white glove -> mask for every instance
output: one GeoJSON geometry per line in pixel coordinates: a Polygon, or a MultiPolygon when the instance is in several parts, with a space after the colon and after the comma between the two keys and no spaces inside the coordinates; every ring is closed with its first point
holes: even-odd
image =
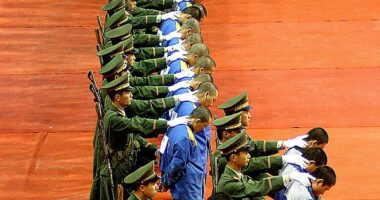
{"type": "Polygon", "coordinates": [[[175,61],[179,59],[184,59],[185,57],[185,55],[180,52],[176,52],[171,55],[167,57],[167,63],[175,61]]]}
{"type": "Polygon", "coordinates": [[[191,121],[188,118],[188,116],[183,116],[185,117],[180,117],[167,121],[167,125],[170,127],[175,127],[173,126],[182,125],[180,124],[185,125],[187,124],[191,121]]]}
{"type": "Polygon", "coordinates": [[[308,144],[307,142],[302,139],[304,139],[308,137],[308,135],[301,135],[303,136],[294,137],[296,138],[289,139],[283,142],[283,147],[288,148],[290,148],[296,146],[303,148],[306,148],[308,144]]]}
{"type": "Polygon", "coordinates": [[[292,172],[288,175],[291,180],[294,180],[299,182],[306,187],[309,187],[311,184],[310,180],[315,180],[315,177],[314,177],[308,173],[303,173],[296,171],[294,171],[292,172]]]}
{"type": "Polygon", "coordinates": [[[187,77],[191,78],[194,77],[195,73],[191,70],[187,69],[187,70],[180,72],[174,75],[175,79],[177,79],[177,80],[182,78],[187,77]]]}
{"type": "Polygon", "coordinates": [[[283,163],[284,165],[288,163],[290,163],[298,165],[302,168],[305,169],[308,165],[309,161],[303,157],[298,155],[283,155],[282,157],[283,163]]]}
{"type": "Polygon", "coordinates": [[[183,0],[174,0],[174,2],[178,4],[179,3],[185,1],[183,0]]]}
{"type": "Polygon", "coordinates": [[[168,87],[169,92],[172,92],[182,88],[189,88],[190,86],[190,84],[186,81],[182,81],[180,82],[168,87]]]}
{"type": "Polygon", "coordinates": [[[181,38],[182,36],[182,34],[178,31],[174,31],[176,32],[172,32],[166,35],[161,36],[163,37],[163,40],[170,40],[174,38],[181,38]]]}
{"type": "Polygon", "coordinates": [[[175,20],[178,18],[179,12],[173,11],[175,12],[171,12],[167,13],[161,15],[161,19],[164,20],[170,19],[175,20]]]}
{"type": "Polygon", "coordinates": [[[176,44],[171,46],[166,47],[168,52],[177,51],[182,52],[180,53],[184,52],[187,52],[184,46],[180,44],[176,44]]]}
{"type": "Polygon", "coordinates": [[[193,103],[198,102],[198,98],[194,95],[197,91],[193,91],[195,92],[181,94],[173,96],[178,99],[179,103],[180,102],[188,101],[193,103]]]}

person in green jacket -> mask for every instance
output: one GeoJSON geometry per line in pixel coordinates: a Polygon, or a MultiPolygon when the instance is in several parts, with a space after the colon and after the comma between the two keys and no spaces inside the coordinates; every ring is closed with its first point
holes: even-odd
{"type": "MultiPolygon", "coordinates": [[[[111,163],[113,170],[113,176],[116,185],[121,184],[125,176],[139,167],[136,165],[138,152],[140,146],[139,142],[134,140],[134,135],[137,134],[143,137],[155,137],[160,133],[164,133],[168,127],[171,127],[180,124],[184,124],[188,123],[188,118],[179,118],[169,121],[163,120],[149,119],[137,117],[127,118],[124,109],[132,103],[131,87],[129,84],[129,75],[125,75],[102,86],[102,89],[106,89],[107,95],[112,99],[112,105],[107,111],[103,119],[105,135],[107,140],[107,144],[112,153],[111,158],[111,163]]],[[[101,184],[100,191],[100,199],[110,199],[112,191],[110,180],[106,165],[102,164],[100,171],[101,178],[100,179],[101,184]]],[[[124,193],[128,195],[129,191],[125,190],[124,193]]]]}
{"type": "Polygon", "coordinates": [[[141,167],[124,178],[124,183],[129,186],[133,188],[133,191],[127,200],[147,200],[152,198],[159,190],[159,186],[160,178],[156,173],[154,170],[154,162],[152,161],[147,164],[141,167]]]}
{"type": "MultiPolygon", "coordinates": [[[[248,175],[252,178],[258,178],[260,174],[268,171],[274,169],[280,169],[285,165],[289,163],[298,165],[303,168],[306,168],[308,161],[300,156],[270,156],[252,157],[251,152],[255,151],[252,145],[249,152],[250,159],[248,164],[242,171],[243,174],[248,175]]],[[[243,129],[241,119],[242,111],[234,114],[225,116],[215,120],[211,123],[217,128],[217,137],[220,138],[219,144],[222,144],[231,138],[242,132],[243,129]]],[[[213,183],[216,184],[224,170],[227,163],[226,158],[221,156],[220,152],[217,150],[211,157],[211,173],[213,177],[213,183]]],[[[250,138],[247,135],[247,140],[250,145],[248,138],[250,138]]]]}
{"type": "MultiPolygon", "coordinates": [[[[263,156],[267,156],[272,155],[278,153],[280,149],[289,148],[295,146],[304,147],[308,144],[300,138],[291,139],[287,140],[264,141],[258,140],[254,140],[250,137],[248,137],[248,142],[249,140],[250,145],[254,147],[254,150],[249,154],[253,157],[263,156]]],[[[248,127],[251,119],[251,115],[250,113],[252,109],[250,105],[247,92],[243,92],[238,95],[234,97],[229,99],[223,103],[218,106],[219,109],[223,109],[226,115],[230,115],[238,112],[242,112],[241,117],[242,126],[246,128],[248,127]]]]}
{"type": "MultiPolygon", "coordinates": [[[[293,180],[297,180],[303,185],[310,186],[310,179],[316,179],[309,174],[295,171],[290,174],[281,176],[273,176],[258,180],[253,180],[246,175],[243,175],[241,170],[247,166],[250,159],[249,152],[252,147],[248,143],[245,132],[241,132],[217,147],[223,157],[227,159],[227,164],[218,184],[217,192],[224,192],[230,195],[234,199],[264,199],[264,196],[271,192],[278,190],[281,187],[293,180]]],[[[233,124],[229,124],[230,127],[241,126],[238,124],[233,124]]],[[[224,123],[222,121],[218,123],[224,123]]]]}
{"type": "MultiPolygon", "coordinates": [[[[134,100],[133,102],[126,111],[131,117],[131,113],[139,115],[140,114],[150,118],[154,117],[158,118],[158,115],[162,113],[166,110],[174,107],[175,103],[179,101],[178,97],[169,97],[169,98],[144,101],[134,100]]],[[[188,87],[188,84],[183,84],[179,83],[172,86],[137,86],[132,88],[133,96],[143,97],[146,99],[159,98],[166,97],[167,93],[178,89],[188,87]]],[[[124,75],[128,72],[125,67],[125,63],[121,54],[118,54],[106,65],[100,69],[99,73],[104,77],[103,85],[124,75]]],[[[100,175],[99,173],[100,169],[99,167],[102,160],[102,150],[101,141],[98,135],[98,130],[97,127],[94,136],[94,151],[93,174],[93,182],[90,199],[98,199],[99,189],[100,175]]],[[[177,79],[185,77],[192,76],[193,72],[184,72],[180,74],[160,76],[142,77],[130,77],[130,81],[132,81],[134,85],[138,84],[142,85],[146,84],[157,85],[167,85],[177,79]],[[140,79],[137,82],[136,79],[140,79]]],[[[135,135],[136,139],[142,148],[140,148],[141,156],[139,160],[144,164],[144,160],[155,159],[155,156],[149,156],[154,154],[157,147],[138,135],[135,135]]],[[[105,111],[112,106],[110,98],[106,94],[106,90],[101,90],[101,97],[105,111]]],[[[182,97],[181,102],[185,99],[182,97]]]]}

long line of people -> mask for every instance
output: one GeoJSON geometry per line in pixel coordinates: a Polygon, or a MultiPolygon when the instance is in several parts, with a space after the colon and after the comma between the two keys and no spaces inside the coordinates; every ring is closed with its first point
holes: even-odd
{"type": "Polygon", "coordinates": [[[170,191],[172,199],[185,200],[205,200],[206,180],[209,174],[213,177],[213,198],[242,199],[262,199],[266,194],[276,199],[315,199],[335,184],[335,172],[327,165],[327,157],[322,149],[328,142],[328,136],[325,130],[321,128],[312,129],[308,134],[287,140],[271,141],[257,141],[248,136],[245,129],[249,124],[251,107],[248,100],[248,94],[244,92],[218,106],[225,111],[226,116],[214,120],[209,109],[218,97],[219,91],[212,78],[216,64],[202,38],[200,23],[207,15],[206,7],[196,0],[112,0],[102,7],[106,14],[104,25],[98,17],[99,26],[96,30],[98,55],[101,67],[99,71],[103,79],[101,89],[91,87],[95,97],[99,93],[97,101],[98,119],[94,139],[93,181],[91,190],[90,199],[138,199],[142,200],[151,199],[159,191],[170,191]],[[211,153],[211,123],[216,127],[217,152],[211,153]],[[159,148],[146,139],[156,137],[160,134],[164,134],[159,148]],[[281,156],[273,155],[286,148],[286,153],[281,156]],[[159,167],[161,178],[155,171],[155,166],[159,167]],[[211,164],[211,173],[207,169],[209,160],[211,164]]]}

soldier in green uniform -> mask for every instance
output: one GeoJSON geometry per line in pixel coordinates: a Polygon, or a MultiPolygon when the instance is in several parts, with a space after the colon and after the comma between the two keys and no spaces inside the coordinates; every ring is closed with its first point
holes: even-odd
{"type": "MultiPolygon", "coordinates": [[[[103,119],[104,123],[105,134],[107,139],[107,143],[112,152],[112,167],[114,170],[114,180],[116,185],[121,184],[123,178],[137,167],[136,165],[138,152],[140,146],[139,142],[134,140],[134,135],[139,134],[144,137],[156,137],[157,134],[165,132],[167,128],[180,124],[186,124],[188,120],[185,118],[170,121],[141,118],[139,117],[127,118],[124,109],[126,106],[130,105],[132,101],[131,88],[129,84],[129,76],[125,75],[101,87],[107,91],[107,95],[112,99],[112,105],[107,111],[103,119]]],[[[111,189],[110,179],[108,174],[106,165],[102,164],[100,172],[101,178],[100,199],[110,199],[111,189]]],[[[124,192],[128,195],[128,190],[124,192]]]]}
{"type": "MultiPolygon", "coordinates": [[[[302,136],[296,138],[283,141],[284,140],[276,141],[266,141],[254,140],[249,137],[248,140],[250,145],[254,147],[254,151],[249,153],[252,157],[265,156],[272,155],[278,153],[282,149],[286,148],[290,148],[294,146],[298,146],[304,148],[307,143],[302,138],[307,136],[302,136]]],[[[226,115],[230,115],[241,111],[242,113],[241,118],[242,126],[248,128],[251,117],[250,110],[251,112],[252,108],[249,103],[248,96],[247,92],[243,92],[240,94],[230,99],[218,106],[219,109],[223,109],[226,115]]]]}
{"type": "MultiPolygon", "coordinates": [[[[252,178],[259,179],[259,175],[270,170],[277,169],[281,169],[282,166],[289,163],[298,165],[303,168],[306,168],[308,161],[300,156],[270,156],[252,157],[251,152],[254,152],[254,147],[251,146],[249,153],[250,157],[248,165],[242,169],[242,174],[248,175],[252,178]]],[[[217,128],[217,137],[220,139],[219,144],[222,144],[228,140],[241,132],[245,132],[241,130],[243,130],[241,119],[242,111],[234,114],[225,116],[220,118],[213,121],[213,125],[217,128]]],[[[216,151],[211,157],[211,172],[214,184],[217,184],[218,181],[225,168],[227,161],[225,157],[221,157],[220,153],[217,149],[216,151]]],[[[247,137],[247,141],[251,141],[247,137]]]]}
{"type": "MultiPolygon", "coordinates": [[[[175,103],[179,101],[178,97],[169,97],[169,98],[144,101],[133,100],[133,101],[126,111],[129,115],[134,114],[144,114],[144,116],[151,118],[156,117],[168,109],[175,106],[175,103]]],[[[188,84],[183,84],[179,83],[172,86],[141,86],[133,87],[132,92],[133,95],[141,98],[149,99],[166,97],[167,93],[178,89],[188,87],[188,84]]],[[[121,54],[117,54],[107,65],[100,69],[99,73],[103,75],[104,78],[103,85],[127,73],[126,66],[121,54]]],[[[98,135],[97,129],[94,135],[94,152],[93,175],[93,183],[91,195],[91,199],[98,199],[96,197],[98,193],[99,183],[99,167],[102,157],[101,141],[98,135]]],[[[146,77],[142,78],[136,77],[130,77],[130,80],[136,84],[136,82],[143,84],[145,81],[147,84],[158,85],[164,85],[172,82],[176,79],[194,75],[192,72],[185,72],[181,74],[160,76],[146,77]],[[147,79],[147,81],[140,80],[142,79],[147,79]],[[139,82],[135,80],[139,78],[139,82]]],[[[142,155],[140,160],[148,160],[156,157],[148,155],[154,155],[157,146],[151,144],[145,139],[137,135],[135,140],[139,141],[141,147],[140,151],[142,155]]],[[[110,98],[106,95],[106,91],[102,89],[101,96],[105,111],[112,106],[110,98]]]]}
{"type": "Polygon", "coordinates": [[[154,162],[152,161],[147,164],[141,167],[124,178],[124,183],[128,185],[133,188],[133,192],[129,196],[128,200],[146,200],[150,199],[158,192],[159,186],[159,182],[160,178],[156,173],[154,170],[154,162]]]}
{"type": "MultiPolygon", "coordinates": [[[[310,179],[316,179],[308,174],[295,171],[288,175],[270,177],[259,180],[253,180],[246,175],[243,175],[241,170],[248,165],[250,159],[249,152],[252,147],[248,143],[245,132],[241,132],[217,147],[223,157],[225,157],[227,161],[227,165],[219,181],[217,191],[220,192],[222,191],[228,194],[234,199],[265,199],[262,197],[269,193],[277,190],[281,187],[293,180],[297,180],[302,184],[306,186],[310,186],[310,179]]],[[[240,124],[229,124],[230,127],[236,127],[240,124]]],[[[218,123],[223,124],[223,120],[218,123]]]]}

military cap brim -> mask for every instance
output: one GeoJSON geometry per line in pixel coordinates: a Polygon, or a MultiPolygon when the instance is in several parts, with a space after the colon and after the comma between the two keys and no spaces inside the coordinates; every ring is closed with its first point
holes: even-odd
{"type": "Polygon", "coordinates": [[[218,146],[218,150],[220,151],[222,155],[229,155],[238,151],[244,150],[248,151],[252,150],[252,147],[249,145],[248,144],[246,137],[246,133],[244,132],[242,132],[231,138],[222,144],[218,146]]]}
{"type": "Polygon", "coordinates": [[[154,168],[154,161],[152,161],[147,164],[141,167],[124,178],[124,183],[129,184],[142,184],[145,182],[158,180],[160,177],[155,173],[154,168]]]}
{"type": "Polygon", "coordinates": [[[125,75],[121,76],[121,77],[110,82],[102,86],[102,89],[104,89],[108,92],[113,91],[117,91],[127,89],[125,90],[131,91],[133,88],[130,86],[129,81],[130,74],[128,73],[125,75]]]}
{"type": "Polygon", "coordinates": [[[109,30],[105,33],[105,37],[110,39],[115,38],[123,37],[123,39],[131,36],[132,25],[130,24],[125,24],[121,26],[114,29],[109,30]]]}
{"type": "Polygon", "coordinates": [[[120,53],[113,57],[111,61],[110,61],[103,67],[99,70],[99,73],[107,77],[120,72],[126,69],[127,66],[124,59],[123,55],[120,53]]]}
{"type": "Polygon", "coordinates": [[[237,96],[234,97],[219,105],[218,108],[224,110],[226,114],[230,114],[235,113],[241,111],[247,111],[252,109],[253,108],[249,105],[248,98],[248,94],[247,92],[243,92],[237,96]]]}
{"type": "Polygon", "coordinates": [[[103,56],[112,54],[116,54],[122,52],[123,52],[124,48],[124,43],[120,42],[121,43],[118,43],[114,45],[108,47],[98,52],[97,51],[97,56],[103,56]]]}
{"type": "Polygon", "coordinates": [[[117,26],[115,25],[119,25],[128,20],[128,16],[127,11],[124,10],[126,9],[122,9],[114,13],[108,18],[106,19],[105,24],[105,30],[109,30],[107,29],[117,26]]]}
{"type": "Polygon", "coordinates": [[[102,10],[105,11],[117,10],[125,7],[126,3],[125,5],[125,0],[113,0],[111,1],[107,4],[103,6],[102,5],[102,10]]]}
{"type": "Polygon", "coordinates": [[[241,120],[241,112],[239,112],[234,114],[225,116],[214,120],[212,123],[213,125],[217,127],[217,129],[221,129],[228,130],[235,129],[241,127],[242,127],[241,120]]]}

